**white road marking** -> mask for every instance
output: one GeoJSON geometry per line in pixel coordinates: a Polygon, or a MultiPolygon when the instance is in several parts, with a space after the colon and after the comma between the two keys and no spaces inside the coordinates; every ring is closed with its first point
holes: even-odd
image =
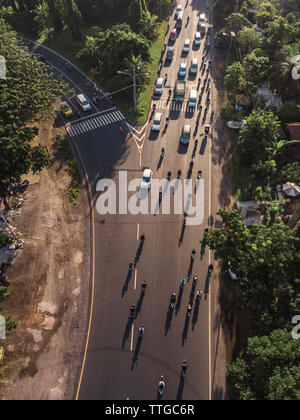
{"type": "Polygon", "coordinates": [[[131,336],[130,351],[134,350],[133,349],[133,337],[134,333],[133,335],[134,331],[134,324],[132,324],[131,332],[131,336]]]}
{"type": "Polygon", "coordinates": [[[137,282],[137,270],[135,267],[135,271],[134,286],[134,290],[136,290],[137,282]]]}
{"type": "Polygon", "coordinates": [[[139,240],[139,231],[140,225],[138,222],[137,227],[137,240],[139,240]]]}

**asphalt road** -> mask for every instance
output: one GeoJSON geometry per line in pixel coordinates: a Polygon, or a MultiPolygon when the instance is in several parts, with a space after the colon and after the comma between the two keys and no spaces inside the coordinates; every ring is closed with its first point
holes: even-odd
{"type": "MultiPolygon", "coordinates": [[[[199,68],[203,59],[205,37],[198,48],[193,43],[200,13],[206,12],[207,1],[195,0],[185,8],[182,1],[184,13],[183,27],[175,44],[175,55],[171,64],[164,61],[160,76],[169,75],[161,98],[153,98],[157,111],[163,114],[162,128],[159,135],[153,135],[151,129],[153,114],[149,116],[149,123],[137,130],[129,126],[120,112],[105,99],[84,118],[71,120],[67,128],[80,160],[86,171],[92,199],[92,235],[95,255],[92,288],[91,324],[88,329],[87,351],[83,353],[83,368],[80,376],[76,398],[82,399],[121,400],[158,399],[157,388],[160,375],[164,375],[166,386],[162,399],[213,399],[212,372],[213,368],[212,351],[214,347],[211,320],[215,314],[215,309],[211,302],[211,291],[216,280],[216,271],[209,277],[208,268],[211,258],[208,250],[200,255],[203,232],[212,219],[211,198],[211,186],[214,181],[211,165],[211,149],[214,138],[213,130],[205,139],[204,126],[210,120],[211,110],[214,105],[213,72],[212,68],[212,105],[208,110],[206,122],[201,114],[199,129],[195,129],[198,109],[193,112],[184,103],[180,110],[168,97],[169,86],[173,90],[180,63],[186,61],[189,69],[191,58],[198,57],[199,68]],[[178,170],[182,172],[181,178],[187,178],[191,160],[194,170],[189,174],[195,185],[197,173],[201,169],[203,174],[202,178],[204,219],[199,226],[183,226],[184,212],[175,215],[171,204],[171,214],[99,214],[97,205],[100,194],[96,190],[97,181],[106,178],[114,180],[117,187],[116,205],[119,205],[119,174],[126,170],[128,181],[140,179],[144,168],[152,168],[153,178],[164,179],[171,170],[171,179],[175,178],[178,170]],[[190,124],[193,130],[189,147],[182,147],[179,142],[183,124],[190,124]],[[177,302],[174,311],[168,311],[170,296],[174,291],[177,295],[177,302]],[[137,317],[129,321],[129,308],[132,303],[137,304],[137,317]],[[186,379],[182,379],[180,373],[183,359],[187,359],[188,369],[186,379]],[[189,54],[182,54],[182,47],[186,38],[192,40],[189,54]],[[138,341],[138,329],[142,324],[146,330],[143,339],[138,341]],[[179,288],[179,281],[183,277],[188,280],[181,294],[179,288]],[[186,318],[186,308],[190,302],[193,306],[191,318],[186,318]],[[146,296],[141,296],[141,284],[145,279],[147,283],[146,296]],[[195,301],[197,289],[204,292],[199,305],[195,301]],[[129,261],[136,261],[133,273],[128,272],[129,261]],[[198,276],[196,288],[192,285],[192,276],[198,276]],[[170,116],[169,127],[165,128],[165,116],[170,116]],[[192,262],[191,251],[196,248],[196,259],[192,262]],[[160,161],[161,148],[165,147],[165,157],[160,161]],[[145,241],[142,247],[140,240],[140,234],[145,234],[145,241]],[[119,134],[120,125],[124,130],[124,135],[119,134]],[[186,26],[188,14],[191,20],[186,26]]],[[[91,99],[94,85],[75,68],[66,73],[64,59],[36,45],[35,50],[42,53],[46,59],[71,80],[76,92],[82,91],[91,99]]],[[[189,89],[198,88],[200,94],[206,74],[206,68],[202,76],[200,71],[196,77],[187,76],[187,101],[189,89]],[[201,83],[199,87],[197,78],[201,76],[201,83]]],[[[205,108],[208,88],[205,84],[201,105],[205,108]]],[[[171,29],[176,24],[172,15],[170,22],[171,29]]],[[[75,106],[73,96],[69,100],[75,106]]],[[[153,207],[161,206],[156,202],[153,207]]]]}

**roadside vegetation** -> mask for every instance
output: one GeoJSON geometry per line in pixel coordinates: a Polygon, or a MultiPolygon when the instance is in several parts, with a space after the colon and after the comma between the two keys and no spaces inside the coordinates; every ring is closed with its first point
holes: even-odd
{"type": "Polygon", "coordinates": [[[89,0],[30,0],[14,1],[0,0],[0,11],[2,6],[2,14],[19,32],[48,45],[76,63],[104,88],[105,92],[112,94],[112,100],[117,103],[133,123],[141,124],[145,122],[151,99],[152,87],[157,74],[157,66],[160,60],[167,24],[166,19],[169,15],[172,5],[172,0],[89,0]],[[117,73],[123,70],[132,74],[134,67],[139,75],[137,79],[137,110],[135,111],[133,100],[132,77],[117,73]]]}
{"type": "Polygon", "coordinates": [[[248,335],[248,345],[243,348],[239,357],[227,366],[227,380],[230,398],[237,400],[300,400],[300,342],[292,337],[293,317],[300,314],[300,245],[299,241],[300,225],[299,199],[278,195],[278,186],[290,181],[300,186],[299,139],[288,139],[282,130],[284,123],[300,122],[300,78],[293,77],[293,70],[296,64],[294,57],[300,52],[300,6],[298,2],[274,0],[267,1],[255,0],[241,2],[237,11],[235,0],[215,0],[214,5],[214,14],[217,33],[217,45],[224,48],[228,64],[224,72],[224,85],[228,93],[228,98],[221,115],[225,123],[230,120],[237,121],[245,120],[246,124],[237,135],[233,130],[229,163],[231,170],[234,194],[237,200],[253,202],[257,205],[256,217],[258,221],[246,224],[237,206],[229,210],[222,209],[218,213],[224,223],[221,228],[211,228],[204,238],[204,242],[213,250],[215,259],[222,261],[222,274],[227,296],[226,311],[236,314],[238,320],[246,319],[243,332],[248,335]],[[281,106],[275,107],[264,98],[257,96],[257,89],[266,83],[272,93],[276,93],[283,101],[281,106]]]}
{"type": "MultiPolygon", "coordinates": [[[[0,17],[0,53],[6,58],[6,78],[0,79],[0,201],[2,201],[2,210],[4,214],[7,209],[9,199],[22,184],[22,178],[30,172],[36,173],[51,164],[51,156],[47,149],[37,141],[39,135],[37,124],[47,118],[55,116],[52,104],[57,96],[67,90],[68,86],[48,71],[44,63],[38,61],[36,57],[31,55],[26,48],[20,42],[12,28],[4,19],[0,17]],[[34,139],[36,145],[32,145],[34,139]]],[[[10,296],[13,288],[7,283],[3,274],[3,265],[0,264],[0,303],[10,296]]],[[[1,225],[0,234],[0,248],[10,244],[12,240],[7,229],[1,225]]],[[[5,315],[7,332],[17,327],[17,322],[11,319],[10,315],[5,315]]],[[[72,163],[69,170],[75,173],[74,165],[72,163]]],[[[76,189],[71,195],[76,197],[76,189]]]]}
{"type": "Polygon", "coordinates": [[[78,168],[77,162],[73,156],[68,140],[67,136],[62,132],[58,132],[55,139],[56,148],[61,154],[60,160],[63,159],[66,163],[66,169],[71,177],[71,183],[69,189],[69,197],[73,204],[77,204],[79,199],[80,185],[80,174],[78,168]]]}

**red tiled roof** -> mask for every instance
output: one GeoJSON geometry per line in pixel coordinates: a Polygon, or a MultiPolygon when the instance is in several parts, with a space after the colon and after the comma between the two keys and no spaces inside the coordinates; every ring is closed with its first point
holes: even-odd
{"type": "Polygon", "coordinates": [[[286,124],[286,125],[289,131],[291,140],[300,140],[300,122],[294,122],[296,123],[292,123],[286,124]]]}

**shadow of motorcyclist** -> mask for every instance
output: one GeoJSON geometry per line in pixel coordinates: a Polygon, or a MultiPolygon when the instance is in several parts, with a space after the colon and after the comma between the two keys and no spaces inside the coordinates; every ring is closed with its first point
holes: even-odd
{"type": "Polygon", "coordinates": [[[184,379],[185,379],[180,373],[180,380],[177,392],[176,399],[177,400],[182,400],[183,391],[184,387],[184,379]]]}
{"type": "Polygon", "coordinates": [[[165,336],[167,335],[168,331],[171,326],[171,325],[173,314],[174,309],[172,309],[169,307],[168,311],[167,311],[165,327],[164,326],[165,332],[165,336]]]}
{"type": "Polygon", "coordinates": [[[189,317],[186,315],[184,328],[182,334],[181,343],[183,347],[187,338],[189,326],[190,317],[189,317]]]}
{"type": "Polygon", "coordinates": [[[180,286],[179,291],[177,302],[175,308],[175,317],[180,309],[181,303],[181,302],[183,294],[183,288],[184,287],[180,286]]]}
{"type": "Polygon", "coordinates": [[[193,313],[192,322],[192,330],[194,330],[195,326],[196,322],[197,324],[198,319],[200,303],[200,300],[196,299],[195,305],[193,313]]]}
{"type": "Polygon", "coordinates": [[[122,348],[123,350],[125,346],[125,342],[129,339],[130,333],[132,326],[133,320],[134,318],[129,317],[125,328],[124,334],[122,340],[122,348]]]}
{"type": "Polygon", "coordinates": [[[138,337],[134,353],[132,359],[131,371],[134,367],[138,362],[138,357],[140,350],[140,349],[142,342],[142,336],[138,336],[138,337]]]}
{"type": "Polygon", "coordinates": [[[132,276],[132,272],[129,268],[125,282],[122,289],[121,297],[123,298],[125,294],[128,289],[129,282],[132,276]]]}

